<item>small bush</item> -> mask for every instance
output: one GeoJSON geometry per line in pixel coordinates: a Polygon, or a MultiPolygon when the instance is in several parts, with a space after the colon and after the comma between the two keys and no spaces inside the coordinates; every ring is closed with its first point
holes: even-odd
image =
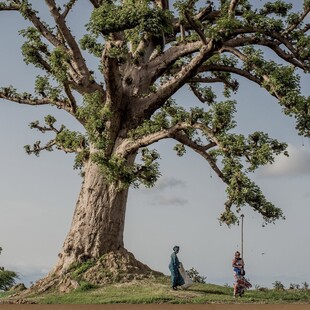
{"type": "Polygon", "coordinates": [[[274,291],[275,290],[280,291],[284,291],[285,289],[284,285],[279,281],[274,281],[276,282],[272,283],[274,291]]]}
{"type": "Polygon", "coordinates": [[[207,277],[203,276],[200,276],[197,270],[192,267],[192,268],[187,271],[186,271],[189,276],[194,283],[206,283],[206,281],[205,281],[207,277]]]}
{"type": "Polygon", "coordinates": [[[72,277],[77,280],[78,280],[83,273],[84,273],[95,264],[94,263],[92,260],[89,260],[80,264],[77,264],[71,267],[72,273],[72,277]]]}
{"type": "Polygon", "coordinates": [[[1,267],[0,272],[0,290],[1,290],[5,291],[9,289],[16,283],[15,278],[18,278],[18,274],[13,271],[5,270],[1,267]]]}
{"type": "Polygon", "coordinates": [[[90,283],[85,281],[82,281],[78,284],[80,285],[78,289],[76,290],[81,291],[87,291],[95,288],[98,287],[90,283]]]}
{"type": "Polygon", "coordinates": [[[300,289],[300,285],[299,284],[291,283],[290,282],[289,289],[292,290],[299,290],[300,289]]]}
{"type": "MultiPolygon", "coordinates": [[[[12,287],[16,282],[15,279],[19,278],[17,273],[13,271],[5,270],[4,267],[0,267],[0,290],[5,291],[6,291],[12,287]]],[[[1,246],[0,249],[0,255],[2,251],[2,250],[1,246]]]]}

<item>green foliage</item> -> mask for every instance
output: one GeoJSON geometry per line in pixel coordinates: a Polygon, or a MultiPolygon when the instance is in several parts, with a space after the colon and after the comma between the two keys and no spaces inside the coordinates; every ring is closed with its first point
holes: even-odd
{"type": "Polygon", "coordinates": [[[161,158],[156,150],[150,150],[147,148],[143,148],[141,151],[141,160],[144,164],[137,164],[135,168],[136,179],[134,183],[134,186],[138,187],[141,182],[144,186],[148,187],[152,187],[155,183],[161,174],[160,175],[159,165],[157,161],[157,160],[161,158]]]}
{"type": "Polygon", "coordinates": [[[272,283],[273,287],[273,289],[279,291],[283,291],[285,290],[285,286],[283,285],[281,281],[274,281],[276,282],[272,283]]]}
{"type": "MultiPolygon", "coordinates": [[[[247,176],[263,165],[272,164],[276,155],[285,154],[286,144],[270,138],[263,132],[254,132],[246,136],[238,134],[234,117],[237,105],[234,100],[225,100],[238,90],[239,84],[233,77],[234,70],[239,70],[240,75],[256,82],[279,100],[285,114],[296,118],[296,127],[301,135],[310,136],[310,98],[300,95],[300,77],[295,73],[296,62],[300,62],[302,68],[308,73],[310,66],[310,39],[305,30],[309,27],[301,20],[301,13],[291,12],[292,5],[285,1],[277,0],[251,6],[250,1],[240,0],[236,6],[236,14],[229,14],[230,0],[222,0],[215,3],[208,1],[204,8],[201,1],[179,0],[174,2],[175,11],[163,10],[149,0],[130,1],[99,1],[99,6],[93,10],[86,28],[88,32],[79,42],[81,48],[99,59],[103,56],[113,58],[99,63],[103,77],[109,79],[107,89],[95,81],[94,76],[83,76],[85,69],[81,59],[76,59],[76,51],[60,26],[52,28],[39,19],[35,25],[43,25],[50,32],[48,36],[41,28],[30,27],[20,32],[25,41],[22,47],[24,61],[46,71],[44,76],[37,76],[35,83],[35,96],[28,93],[18,93],[14,87],[0,88],[4,98],[35,105],[48,103],[71,112],[85,128],[85,135],[62,126],[57,130],[55,117],[47,116],[43,126],[34,121],[30,126],[44,133],[48,131],[55,134],[55,138],[44,145],[38,140],[33,146],[25,146],[26,152],[39,155],[42,150],[50,151],[54,148],[76,153],[75,168],[82,168],[84,162],[90,158],[90,146],[94,153],[91,157],[99,166],[107,181],[116,184],[121,188],[143,184],[148,187],[153,186],[159,176],[159,154],[154,150],[149,150],[145,141],[152,135],[167,132],[178,141],[174,148],[178,156],[184,156],[187,146],[206,151],[204,155],[227,185],[227,201],[220,219],[229,225],[238,221],[237,214],[246,203],[262,214],[267,223],[283,217],[282,212],[267,201],[259,188],[247,176]],[[186,84],[205,106],[186,109],[176,104],[173,99],[161,98],[151,108],[153,115],[147,115],[144,120],[130,110],[133,105],[144,111],[145,106],[139,100],[161,93],[160,88],[172,81],[176,81],[185,67],[193,64],[194,57],[198,56],[202,33],[214,45],[214,49],[197,70],[189,74],[190,79],[179,81],[181,86],[186,84]],[[123,157],[113,153],[115,141],[129,145],[144,138],[139,148],[131,151],[123,157]],[[157,75],[151,76],[149,84],[140,89],[144,76],[157,70],[151,63],[142,63],[154,58],[167,51],[157,75]],[[265,48],[269,45],[277,53],[282,52],[290,66],[267,59],[265,48]],[[224,83],[223,93],[225,101],[216,102],[216,91],[202,83],[215,81],[224,83]],[[174,59],[170,58],[173,50],[168,48],[185,47],[174,59]],[[202,31],[198,34],[190,25],[187,13],[191,15],[191,22],[202,31]],[[120,89],[114,90],[114,79],[118,80],[120,89]],[[180,34],[177,23],[183,26],[185,33],[180,34]],[[138,160],[134,165],[128,158],[136,156],[138,160]],[[214,12],[209,15],[204,11],[207,7],[214,12]],[[47,44],[51,36],[57,41],[56,45],[52,40],[47,44]],[[83,101],[81,105],[78,99],[81,94],[83,101]],[[281,42],[276,39],[282,36],[281,42]]],[[[1,7],[18,6],[21,14],[32,22],[36,14],[29,1],[0,1],[1,7]]],[[[310,0],[304,0],[304,8],[310,8],[310,0]]]]}
{"type": "Polygon", "coordinates": [[[177,156],[181,156],[180,157],[184,155],[186,153],[186,149],[184,145],[182,144],[177,144],[174,146],[174,150],[176,151],[177,156]]]}
{"type": "Polygon", "coordinates": [[[260,132],[255,132],[246,139],[243,135],[229,134],[223,135],[220,139],[223,147],[222,151],[218,150],[211,153],[215,159],[221,157],[221,161],[223,166],[222,171],[228,189],[226,189],[228,200],[226,204],[226,210],[220,215],[220,221],[230,225],[237,222],[238,218],[231,209],[232,204],[236,206],[236,212],[239,213],[243,205],[248,204],[256,211],[262,214],[265,223],[270,223],[276,220],[284,217],[282,211],[271,203],[267,201],[259,187],[246,176],[246,173],[256,170],[259,167],[273,162],[275,156],[283,152],[287,155],[285,151],[287,145],[276,140],[269,138],[267,134],[260,132]],[[248,167],[246,170],[241,160],[244,155],[246,159],[245,163],[248,163],[248,167]]]}
{"type": "Polygon", "coordinates": [[[35,86],[35,93],[43,97],[47,97],[54,101],[56,101],[60,99],[61,91],[62,91],[61,87],[53,87],[49,82],[49,77],[47,76],[38,76],[36,77],[35,86]]]}
{"type": "Polygon", "coordinates": [[[235,108],[236,102],[234,101],[226,101],[224,102],[220,102],[212,106],[210,110],[212,117],[211,126],[215,132],[219,134],[227,131],[234,128],[236,125],[233,116],[236,110],[236,106],[235,108]]]}
{"type": "MultiPolygon", "coordinates": [[[[16,282],[17,277],[18,279],[18,275],[16,272],[7,270],[4,267],[0,267],[0,291],[6,291],[12,287],[16,282]]],[[[2,251],[2,247],[0,247],[0,255],[2,251]]]]}
{"type": "Polygon", "coordinates": [[[63,125],[58,129],[55,127],[56,119],[53,115],[47,115],[44,119],[45,124],[43,127],[38,120],[30,123],[30,129],[37,129],[43,133],[50,132],[55,132],[55,138],[49,141],[43,146],[41,145],[41,141],[36,141],[33,146],[25,145],[24,148],[27,154],[34,154],[38,157],[43,150],[49,151],[53,151],[54,147],[65,152],[75,153],[76,154],[74,166],[75,169],[80,169],[83,167],[83,163],[89,158],[88,142],[85,136],[78,132],[69,130],[63,125]]]}
{"type": "Polygon", "coordinates": [[[86,292],[94,289],[98,286],[96,286],[86,281],[80,281],[79,283],[79,287],[77,289],[78,292],[86,292]]]}
{"type": "Polygon", "coordinates": [[[41,39],[41,35],[37,29],[33,27],[28,27],[28,28],[19,32],[23,37],[27,39],[25,43],[22,46],[22,55],[24,56],[24,60],[26,64],[32,64],[37,67],[43,69],[45,68],[42,64],[41,60],[42,58],[41,53],[49,55],[48,48],[48,46],[44,43],[43,43],[41,39]]]}
{"type": "Polygon", "coordinates": [[[159,154],[154,150],[150,150],[146,148],[141,148],[141,156],[140,160],[143,164],[139,163],[132,165],[128,165],[126,160],[122,157],[115,155],[110,156],[112,157],[106,157],[102,152],[98,152],[92,155],[92,160],[98,164],[105,178],[109,183],[113,183],[117,185],[119,189],[125,188],[131,185],[138,187],[142,184],[147,187],[152,187],[155,183],[160,175],[159,166],[157,161],[159,158],[159,154]]]}
{"type": "Polygon", "coordinates": [[[217,20],[217,22],[214,26],[207,29],[206,28],[206,33],[207,37],[211,38],[217,41],[221,41],[228,38],[228,37],[234,33],[236,29],[242,27],[242,22],[236,19],[233,19],[230,17],[225,16],[217,20]]]}
{"type": "Polygon", "coordinates": [[[21,14],[26,20],[29,19],[29,14],[30,12],[37,13],[37,11],[34,11],[32,8],[31,2],[30,4],[28,0],[22,0],[19,5],[19,9],[21,14]]]}
{"type": "Polygon", "coordinates": [[[80,280],[82,275],[89,269],[93,266],[94,266],[94,261],[90,259],[82,263],[74,263],[70,266],[68,270],[73,278],[74,279],[78,281],[80,280]]]}
{"type": "Polygon", "coordinates": [[[193,267],[191,268],[190,269],[186,271],[191,280],[195,283],[206,283],[206,278],[208,277],[202,276],[200,275],[198,271],[194,268],[193,267]]]}
{"type": "Polygon", "coordinates": [[[56,143],[61,147],[65,149],[75,150],[76,149],[82,145],[84,141],[84,138],[80,133],[68,130],[69,129],[63,129],[57,134],[56,139],[56,143]]]}
{"type": "Polygon", "coordinates": [[[126,160],[122,157],[115,155],[110,156],[112,157],[106,157],[103,152],[97,152],[92,154],[91,158],[94,162],[98,164],[104,177],[109,183],[113,183],[119,187],[119,188],[128,187],[130,186],[134,179],[133,167],[126,165],[126,160]]]}
{"type": "Polygon", "coordinates": [[[309,290],[309,284],[307,282],[303,282],[302,285],[302,289],[305,290],[309,290]]]}
{"type": "Polygon", "coordinates": [[[111,33],[135,28],[139,32],[146,32],[156,36],[160,36],[170,30],[169,28],[171,15],[168,11],[164,11],[159,8],[150,7],[150,1],[143,1],[137,2],[132,0],[124,2],[121,6],[110,2],[105,2],[98,8],[93,11],[90,21],[87,26],[87,29],[96,35],[102,34],[107,35],[111,33]]]}
{"type": "Polygon", "coordinates": [[[68,63],[70,57],[64,49],[63,47],[56,47],[51,53],[49,57],[49,61],[50,63],[51,69],[55,77],[59,82],[63,82],[67,79],[68,63]]]}
{"type": "Polygon", "coordinates": [[[288,13],[292,8],[293,7],[291,3],[288,3],[284,1],[278,0],[277,1],[265,3],[263,9],[261,9],[259,13],[262,15],[266,16],[267,15],[274,14],[283,17],[287,16],[288,13]]]}
{"type": "Polygon", "coordinates": [[[273,222],[278,219],[284,219],[283,213],[281,209],[276,207],[265,198],[259,187],[242,172],[242,165],[239,161],[229,158],[223,158],[224,169],[222,170],[228,186],[226,190],[228,198],[226,205],[227,207],[224,213],[220,216],[220,221],[230,225],[237,222],[237,216],[232,212],[230,208],[233,204],[236,205],[236,211],[238,214],[241,210],[241,207],[248,203],[255,211],[260,213],[263,217],[265,224],[273,222]]]}
{"type": "Polygon", "coordinates": [[[96,36],[88,34],[86,35],[84,35],[82,39],[80,41],[81,48],[84,50],[86,50],[90,53],[97,57],[101,57],[102,56],[102,52],[104,48],[104,44],[101,44],[97,42],[97,40],[96,36]]]}
{"type": "Polygon", "coordinates": [[[109,109],[108,104],[103,101],[102,95],[97,91],[91,94],[86,94],[84,97],[83,105],[78,108],[77,115],[79,119],[83,122],[86,130],[89,141],[94,144],[97,149],[102,150],[106,146],[108,142],[105,133],[105,123],[112,115],[109,109]]]}

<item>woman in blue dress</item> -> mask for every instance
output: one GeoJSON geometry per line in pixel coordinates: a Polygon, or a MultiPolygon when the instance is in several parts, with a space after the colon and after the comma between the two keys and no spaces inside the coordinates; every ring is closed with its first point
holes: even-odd
{"type": "Polygon", "coordinates": [[[184,284],[185,283],[179,271],[179,267],[180,263],[178,257],[177,258],[177,254],[179,251],[179,246],[174,246],[173,249],[173,253],[171,254],[171,258],[169,266],[169,269],[171,273],[171,278],[172,288],[175,290],[177,290],[177,286],[180,286],[184,284]]]}

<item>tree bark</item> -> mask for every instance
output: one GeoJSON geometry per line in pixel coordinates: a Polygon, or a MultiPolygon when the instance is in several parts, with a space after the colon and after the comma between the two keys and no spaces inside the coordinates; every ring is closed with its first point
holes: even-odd
{"type": "Polygon", "coordinates": [[[115,185],[107,183],[104,178],[97,165],[89,160],[85,167],[85,175],[74,214],[70,230],[64,242],[62,250],[59,256],[59,260],[54,270],[58,274],[65,273],[72,263],[76,262],[81,263],[92,258],[99,258],[104,254],[113,251],[119,251],[124,248],[123,237],[126,207],[128,193],[128,189],[118,189],[115,185]]]}
{"type": "MultiPolygon", "coordinates": [[[[53,288],[61,292],[67,292],[79,287],[81,280],[97,285],[102,285],[107,283],[129,281],[157,276],[162,276],[162,274],[149,268],[148,266],[138,261],[133,254],[129,252],[124,248],[123,237],[128,188],[122,189],[113,184],[108,184],[98,166],[90,160],[84,166],[84,178],[69,232],[64,242],[61,253],[59,253],[59,259],[54,269],[44,278],[38,281],[28,290],[22,294],[26,296],[34,292],[41,294],[53,288]],[[74,273],[85,261],[87,268],[81,273],[74,273]]],[[[131,156],[129,160],[130,164],[134,160],[135,156],[131,156]]]]}

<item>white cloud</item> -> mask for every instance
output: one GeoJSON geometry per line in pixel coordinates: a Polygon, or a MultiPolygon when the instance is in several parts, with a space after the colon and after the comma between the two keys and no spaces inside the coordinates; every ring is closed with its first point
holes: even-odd
{"type": "Polygon", "coordinates": [[[176,197],[158,196],[154,196],[154,198],[150,204],[153,205],[175,205],[180,206],[185,205],[189,202],[185,199],[184,199],[176,197]]]}
{"type": "Polygon", "coordinates": [[[289,157],[282,155],[278,156],[275,160],[274,164],[265,166],[266,167],[261,168],[259,172],[259,176],[264,177],[289,177],[305,175],[310,175],[310,152],[305,149],[297,148],[291,145],[288,145],[288,149],[289,157]]]}
{"type": "Polygon", "coordinates": [[[189,201],[178,196],[183,194],[186,187],[186,182],[180,179],[173,177],[161,177],[153,188],[149,189],[144,189],[141,191],[145,196],[145,193],[148,197],[152,196],[151,202],[148,204],[153,205],[168,205],[179,206],[186,205],[189,201]],[[167,196],[167,191],[169,191],[169,196],[167,196]]]}
{"type": "Polygon", "coordinates": [[[181,187],[185,187],[186,186],[186,182],[182,180],[176,178],[170,177],[172,178],[163,178],[159,180],[155,187],[156,190],[163,190],[169,188],[181,187]]]}
{"type": "Polygon", "coordinates": [[[171,178],[167,177],[161,177],[156,183],[154,187],[150,188],[142,188],[141,186],[141,190],[139,190],[141,193],[149,195],[151,193],[153,194],[164,191],[164,190],[168,189],[185,188],[186,186],[186,182],[180,179],[179,179],[172,177],[171,178]]]}

